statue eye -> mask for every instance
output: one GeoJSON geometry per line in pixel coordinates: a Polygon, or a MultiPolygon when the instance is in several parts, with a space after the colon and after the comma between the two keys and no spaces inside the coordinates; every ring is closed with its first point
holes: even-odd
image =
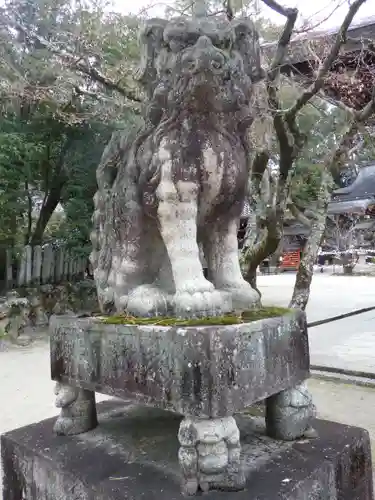
{"type": "Polygon", "coordinates": [[[186,62],[186,66],[188,70],[194,70],[196,66],[195,60],[191,59],[186,62]]]}
{"type": "Polygon", "coordinates": [[[211,62],[211,64],[214,69],[221,69],[222,65],[221,61],[215,60],[211,62]]]}
{"type": "Polygon", "coordinates": [[[226,50],[230,49],[231,45],[231,39],[229,38],[227,38],[223,40],[221,44],[222,49],[226,50]]]}

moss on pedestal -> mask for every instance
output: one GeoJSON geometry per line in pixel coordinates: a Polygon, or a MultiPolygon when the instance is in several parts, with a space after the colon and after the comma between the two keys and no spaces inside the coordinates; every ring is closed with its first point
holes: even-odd
{"type": "Polygon", "coordinates": [[[121,325],[129,324],[136,325],[145,325],[176,326],[184,327],[195,326],[222,325],[242,324],[268,318],[283,316],[291,311],[290,309],[278,307],[263,307],[261,308],[253,309],[237,314],[234,312],[224,316],[189,319],[183,319],[164,317],[152,317],[144,318],[127,315],[122,315],[103,317],[103,316],[96,318],[104,324],[121,325]]]}

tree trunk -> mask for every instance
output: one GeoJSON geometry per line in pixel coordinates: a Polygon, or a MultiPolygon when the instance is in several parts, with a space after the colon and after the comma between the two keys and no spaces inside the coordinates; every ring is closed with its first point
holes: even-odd
{"type": "Polygon", "coordinates": [[[343,268],[343,274],[346,275],[351,275],[353,274],[353,270],[357,262],[353,253],[343,253],[341,257],[343,268]]]}
{"type": "Polygon", "coordinates": [[[266,227],[260,230],[254,227],[253,223],[247,228],[244,246],[241,253],[241,263],[244,279],[250,283],[252,287],[260,293],[256,284],[256,272],[259,265],[264,260],[276,251],[278,247],[283,234],[283,222],[282,213],[276,210],[267,219],[266,227]]]}
{"type": "Polygon", "coordinates": [[[43,238],[44,233],[47,225],[59,203],[61,199],[62,190],[66,182],[66,178],[65,176],[59,180],[53,186],[43,201],[42,207],[33,233],[30,242],[33,245],[38,245],[42,244],[43,238]]]}
{"type": "Polygon", "coordinates": [[[251,285],[255,289],[257,290],[256,283],[256,271],[249,279],[245,277],[249,274],[249,269],[252,258],[252,251],[256,244],[259,237],[259,232],[257,222],[257,217],[254,208],[250,208],[250,213],[247,222],[243,245],[240,255],[240,262],[243,275],[251,285]]]}
{"type": "Polygon", "coordinates": [[[30,242],[33,245],[38,245],[42,244],[43,236],[47,225],[50,219],[58,205],[61,199],[63,187],[64,187],[68,179],[67,173],[64,167],[65,157],[72,143],[72,137],[67,137],[64,142],[52,176],[51,180],[46,182],[46,195],[43,201],[42,207],[32,236],[30,242]]]}
{"type": "MultiPolygon", "coordinates": [[[[256,272],[259,265],[268,257],[276,251],[278,247],[283,234],[283,214],[281,198],[280,197],[279,186],[275,186],[267,166],[269,155],[263,152],[257,156],[257,161],[254,162],[252,176],[252,183],[249,200],[251,213],[248,220],[244,242],[241,252],[240,259],[242,272],[245,280],[260,294],[256,282],[256,272]]],[[[287,191],[287,187],[283,190],[287,191]]]]}
{"type": "Polygon", "coordinates": [[[354,267],[350,264],[346,264],[346,266],[344,263],[343,268],[343,274],[346,275],[352,275],[353,273],[353,271],[354,267]]]}
{"type": "Polygon", "coordinates": [[[268,257],[275,252],[278,247],[281,237],[282,236],[275,236],[271,231],[266,230],[260,242],[250,251],[249,260],[249,264],[244,275],[244,279],[256,290],[260,293],[257,287],[256,276],[257,276],[256,272],[259,265],[268,257]]]}
{"type": "Polygon", "coordinates": [[[292,298],[289,307],[305,310],[309,298],[311,283],[313,275],[314,265],[317,259],[319,249],[322,237],[325,229],[328,203],[330,199],[330,191],[329,187],[331,183],[331,175],[324,169],[322,176],[322,181],[315,214],[315,218],[311,221],[311,231],[306,243],[297,274],[292,298]]]}
{"type": "Polygon", "coordinates": [[[32,199],[29,188],[29,184],[28,181],[25,181],[25,190],[27,197],[28,201],[27,216],[27,228],[25,238],[25,244],[28,245],[31,237],[32,227],[32,214],[33,206],[32,199]]]}

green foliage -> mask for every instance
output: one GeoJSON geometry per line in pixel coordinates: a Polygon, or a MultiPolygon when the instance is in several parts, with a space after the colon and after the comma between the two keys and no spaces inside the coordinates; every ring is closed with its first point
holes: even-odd
{"type": "Polygon", "coordinates": [[[95,173],[103,150],[111,135],[112,128],[96,123],[86,129],[81,139],[74,142],[71,146],[67,160],[70,172],[69,179],[63,191],[61,201],[65,214],[65,218],[53,236],[63,240],[67,243],[68,247],[72,248],[76,254],[87,255],[91,252],[91,244],[89,239],[91,228],[91,219],[93,211],[93,197],[97,188],[95,173]]]}
{"type": "Polygon", "coordinates": [[[73,202],[79,199],[84,203],[75,213],[80,215],[88,204],[87,212],[90,208],[87,198],[92,196],[95,191],[95,167],[110,132],[110,127],[101,125],[102,133],[89,124],[85,125],[68,124],[56,118],[41,105],[32,112],[28,112],[26,120],[17,115],[8,113],[8,119],[0,122],[0,173],[2,180],[0,195],[0,215],[3,222],[0,237],[1,241],[9,242],[11,247],[18,241],[25,244],[31,240],[38,223],[38,205],[41,205],[40,213],[52,206],[43,231],[58,205],[69,198],[68,192],[73,202]]]}
{"type": "Polygon", "coordinates": [[[321,185],[321,166],[334,148],[339,134],[343,129],[346,117],[342,111],[335,107],[328,108],[325,103],[317,99],[316,106],[312,105],[307,105],[300,114],[298,122],[301,131],[307,138],[305,146],[302,153],[296,161],[294,166],[291,190],[291,195],[295,203],[302,207],[307,207],[317,199],[321,185]]]}
{"type": "Polygon", "coordinates": [[[85,121],[96,116],[102,121],[110,121],[132,105],[124,96],[135,89],[133,74],[139,55],[137,41],[138,20],[136,18],[107,12],[105,1],[74,3],[69,0],[7,0],[0,10],[0,23],[4,26],[2,48],[0,48],[0,71],[4,80],[1,88],[4,99],[4,107],[9,102],[6,98],[11,94],[15,100],[25,97],[33,101],[41,100],[48,104],[60,118],[66,121],[85,121]]]}
{"type": "Polygon", "coordinates": [[[135,87],[132,76],[138,57],[136,36],[138,19],[105,11],[105,2],[73,3],[69,0],[6,0],[0,8],[0,24],[2,28],[2,43],[0,47],[0,103],[4,118],[0,124],[0,216],[2,220],[0,231],[0,244],[7,247],[30,242],[38,244],[47,239],[60,238],[73,247],[87,254],[92,208],[92,197],[96,189],[95,171],[104,147],[114,127],[124,127],[135,118],[131,103],[124,94],[135,87]],[[61,206],[63,211],[55,212],[61,206]]]}
{"type": "MultiPolygon", "coordinates": [[[[126,128],[138,118],[139,106],[131,97],[138,96],[134,76],[139,57],[137,35],[140,19],[109,11],[105,0],[78,2],[67,0],[5,0],[0,7],[0,22],[2,37],[0,48],[0,105],[3,115],[0,125],[0,214],[2,222],[0,229],[0,244],[13,246],[31,241],[36,243],[57,238],[65,242],[78,253],[87,254],[90,249],[89,237],[93,207],[92,198],[96,188],[95,171],[105,144],[114,128],[126,128]],[[41,206],[40,211],[36,210],[36,200],[41,206]],[[55,211],[61,206],[63,211],[55,211]]],[[[320,112],[311,105],[305,107],[299,118],[300,127],[308,136],[305,152],[293,167],[292,198],[300,204],[305,205],[316,199],[320,184],[319,164],[336,139],[332,130],[339,130],[338,112],[320,112]]],[[[279,37],[281,26],[272,24],[257,13],[253,18],[263,40],[274,41],[279,37]]],[[[230,3],[235,14],[249,14],[258,8],[253,0],[234,0],[230,3]]],[[[283,106],[288,107],[299,91],[294,86],[283,85],[283,106]]],[[[178,0],[169,14],[188,13],[191,3],[185,0],[178,0]]],[[[223,1],[211,0],[209,7],[212,13],[224,11],[223,1]]],[[[372,142],[368,134],[360,157],[371,156],[372,142]]],[[[274,147],[274,158],[277,162],[277,151],[274,147]]]]}
{"type": "Polygon", "coordinates": [[[33,176],[37,158],[41,153],[42,149],[42,145],[33,140],[33,138],[28,132],[27,128],[23,122],[16,120],[14,116],[9,115],[4,117],[0,122],[0,176],[1,180],[0,189],[0,214],[2,222],[0,230],[0,241],[8,241],[12,243],[17,243],[22,237],[20,230],[25,223],[25,214],[27,210],[29,201],[29,195],[28,184],[33,176]]]}

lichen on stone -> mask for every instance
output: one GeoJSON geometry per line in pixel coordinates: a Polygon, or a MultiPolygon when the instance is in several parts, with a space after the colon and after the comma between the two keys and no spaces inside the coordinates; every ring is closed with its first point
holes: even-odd
{"type": "Polygon", "coordinates": [[[232,313],[224,316],[189,319],[181,319],[170,317],[149,317],[143,318],[125,314],[112,316],[103,316],[96,318],[104,324],[119,325],[123,325],[127,324],[132,325],[172,326],[186,327],[193,326],[224,325],[241,324],[274,317],[279,317],[288,314],[291,310],[286,308],[276,307],[262,307],[244,311],[240,314],[232,313]]]}

